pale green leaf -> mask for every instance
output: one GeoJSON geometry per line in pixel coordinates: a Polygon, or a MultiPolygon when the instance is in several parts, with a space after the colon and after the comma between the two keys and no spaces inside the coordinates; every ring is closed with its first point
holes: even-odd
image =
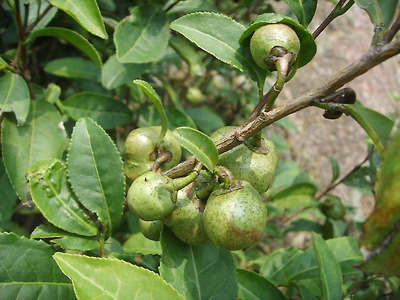
{"type": "Polygon", "coordinates": [[[55,252],[51,246],[41,241],[32,240],[24,237],[17,236],[16,234],[0,233],[0,299],[13,299],[28,300],[35,299],[40,300],[57,299],[61,300],[76,299],[73,290],[72,284],[69,280],[60,270],[52,257],[55,252]]]}
{"type": "Polygon", "coordinates": [[[132,10],[131,15],[127,17],[119,23],[115,31],[114,37],[114,41],[116,48],[117,57],[120,62],[127,63],[145,63],[159,60],[163,55],[168,43],[170,31],[168,25],[168,20],[166,14],[159,5],[139,5],[132,10]]]}
{"type": "Polygon", "coordinates": [[[164,227],[161,239],[161,243],[163,251],[160,268],[159,268],[161,276],[188,299],[211,299],[226,300],[237,299],[237,293],[238,287],[237,283],[235,266],[232,255],[229,251],[218,247],[212,243],[201,246],[191,246],[178,239],[171,231],[164,227]]]}
{"type": "Polygon", "coordinates": [[[393,127],[394,121],[386,116],[378,112],[363,106],[355,104],[346,104],[345,107],[351,114],[356,121],[360,124],[370,137],[377,148],[382,157],[385,151],[387,141],[393,127]]]}
{"type": "Polygon", "coordinates": [[[128,123],[132,121],[132,114],[129,108],[122,102],[110,96],[103,94],[99,94],[91,92],[83,92],[81,93],[77,93],[63,101],[62,106],[65,111],[72,119],[77,120],[84,117],[89,117],[105,129],[113,129],[117,127],[128,123]]]}
{"type": "Polygon", "coordinates": [[[396,11],[397,3],[398,5],[398,0],[355,0],[356,4],[363,9],[367,11],[372,21],[375,26],[375,37],[374,42],[380,41],[383,37],[384,32],[388,29],[391,23],[396,11]]]}
{"type": "Polygon", "coordinates": [[[125,191],[125,177],[123,171],[123,164],[119,153],[115,145],[108,134],[97,124],[89,118],[82,118],[76,124],[72,133],[67,162],[67,166],[68,176],[72,187],[80,202],[88,209],[96,213],[103,224],[108,230],[107,233],[110,234],[119,226],[122,216],[125,191]]]}
{"type": "Polygon", "coordinates": [[[124,299],[158,299],[173,300],[184,299],[175,289],[157,274],[144,268],[138,267],[121,260],[106,258],[100,258],[61,253],[55,253],[54,258],[61,269],[73,282],[75,291],[78,299],[113,299],[117,300],[124,299]]]}
{"type": "Polygon", "coordinates": [[[84,28],[91,33],[104,39],[108,38],[99,8],[97,4],[96,0],[49,0],[50,3],[68,14],[78,22],[84,28]]]}
{"type": "Polygon", "coordinates": [[[4,112],[14,112],[17,119],[19,125],[23,125],[28,115],[30,104],[30,97],[28,87],[24,79],[20,76],[13,73],[8,73],[0,78],[0,115],[4,112]]]}
{"type": "Polygon", "coordinates": [[[217,114],[205,106],[201,106],[203,107],[197,107],[187,108],[186,112],[192,119],[200,130],[207,134],[210,134],[217,129],[218,129],[224,126],[225,124],[222,118],[217,114]]]}
{"type": "Polygon", "coordinates": [[[218,151],[213,141],[208,136],[201,132],[196,129],[188,127],[180,127],[173,130],[173,135],[180,145],[186,149],[195,156],[197,160],[203,164],[206,168],[212,172],[217,164],[219,155],[218,151]]]}
{"type": "Polygon", "coordinates": [[[31,195],[36,205],[49,222],[66,231],[86,236],[95,236],[98,232],[98,227],[89,217],[84,211],[80,204],[75,198],[67,182],[66,171],[66,166],[60,160],[51,158],[37,161],[29,167],[27,176],[30,186],[31,195]]]}
{"type": "Polygon", "coordinates": [[[47,63],[44,67],[45,72],[58,76],[62,77],[78,79],[86,79],[96,81],[100,81],[100,68],[93,62],[82,58],[76,57],[67,57],[53,60],[47,63]]]}
{"type": "Polygon", "coordinates": [[[112,89],[122,85],[133,80],[138,77],[150,67],[150,63],[139,64],[121,63],[117,60],[116,55],[112,55],[105,63],[102,69],[101,78],[101,82],[104,87],[108,89],[112,89]]]}
{"type": "Polygon", "coordinates": [[[161,120],[161,125],[162,129],[160,133],[160,135],[157,142],[157,145],[159,145],[163,139],[168,129],[169,125],[167,117],[161,99],[157,93],[150,84],[145,81],[141,80],[134,80],[134,83],[138,85],[142,90],[150,99],[153,103],[156,108],[158,113],[161,120]]]}
{"type": "Polygon", "coordinates": [[[36,38],[46,36],[50,36],[62,39],[65,41],[70,43],[82,51],[95,63],[100,67],[102,66],[102,62],[99,54],[92,44],[90,44],[86,38],[74,31],[67,29],[63,28],[51,27],[47,27],[42,29],[37,30],[32,33],[24,43],[28,44],[32,43],[36,38]]]}
{"type": "Polygon", "coordinates": [[[147,239],[141,232],[137,232],[131,236],[127,239],[123,246],[124,251],[127,252],[132,252],[146,254],[161,254],[161,245],[159,241],[155,241],[147,239]]]}
{"type": "Polygon", "coordinates": [[[326,242],[318,235],[312,232],[313,240],[313,246],[314,250],[320,273],[322,284],[324,299],[329,300],[334,300],[342,298],[342,285],[343,283],[341,270],[339,264],[331,250],[329,248],[326,242]]]}
{"type": "Polygon", "coordinates": [[[2,151],[5,166],[10,179],[19,197],[24,201],[28,200],[29,190],[29,186],[26,180],[26,176],[28,168],[33,162],[46,158],[61,158],[67,142],[65,129],[64,129],[61,116],[57,109],[51,104],[47,102],[38,100],[31,103],[30,112],[24,126],[17,126],[12,116],[7,115],[2,124],[2,151]]]}

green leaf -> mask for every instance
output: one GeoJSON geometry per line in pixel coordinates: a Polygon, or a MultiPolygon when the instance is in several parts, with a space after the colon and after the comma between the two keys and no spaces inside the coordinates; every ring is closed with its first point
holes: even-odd
{"type": "Polygon", "coordinates": [[[33,162],[46,158],[61,158],[66,145],[66,134],[60,114],[56,108],[48,102],[38,100],[31,103],[30,112],[24,126],[17,126],[12,116],[6,116],[2,124],[2,151],[5,166],[10,179],[20,199],[24,201],[28,200],[29,190],[29,186],[26,180],[26,175],[28,168],[33,162]]]}
{"type": "Polygon", "coordinates": [[[128,123],[132,121],[132,114],[129,108],[122,102],[110,96],[91,92],[84,92],[80,93],[77,93],[68,98],[62,103],[62,107],[69,116],[76,121],[81,118],[86,117],[90,117],[92,119],[106,130],[115,128],[128,123]]]}
{"type": "Polygon", "coordinates": [[[116,259],[91,257],[79,255],[60,253],[55,253],[54,258],[61,269],[72,281],[78,299],[151,299],[165,299],[167,300],[184,299],[174,288],[163,280],[160,276],[153,272],[143,268],[135,266],[124,261],[116,259]]]}
{"type": "Polygon", "coordinates": [[[50,3],[68,14],[83,27],[88,31],[93,34],[101,38],[106,39],[108,38],[99,8],[98,7],[96,0],[49,0],[50,3]]]}
{"type": "Polygon", "coordinates": [[[68,176],[72,187],[80,202],[88,209],[96,213],[102,223],[107,229],[107,234],[111,234],[119,226],[122,216],[125,191],[125,177],[123,171],[123,164],[119,153],[114,143],[104,130],[92,120],[89,118],[82,118],[77,122],[72,134],[67,161],[68,176]]]}
{"type": "Polygon", "coordinates": [[[7,174],[2,160],[0,160],[0,192],[1,196],[0,205],[0,232],[10,220],[14,212],[14,209],[17,202],[17,196],[9,179],[7,174]]]}
{"type": "Polygon", "coordinates": [[[171,36],[169,43],[174,50],[184,59],[189,66],[190,70],[190,73],[192,76],[205,74],[205,67],[202,61],[202,59],[198,52],[196,52],[192,46],[185,40],[179,37],[175,36],[171,36]]]}
{"type": "Polygon", "coordinates": [[[83,210],[79,203],[73,195],[67,182],[66,171],[66,166],[60,160],[51,158],[37,161],[29,167],[27,178],[30,184],[31,195],[36,205],[49,222],[66,231],[86,236],[92,236],[97,235],[98,231],[97,225],[91,221],[89,217],[83,210]]]}
{"type": "Polygon", "coordinates": [[[331,168],[332,172],[332,176],[331,183],[333,183],[339,178],[340,174],[340,167],[338,162],[335,158],[331,157],[330,156],[331,168]]]}
{"type": "Polygon", "coordinates": [[[370,17],[372,22],[375,26],[375,35],[374,42],[380,41],[383,37],[384,32],[388,29],[391,23],[396,11],[397,3],[398,5],[398,0],[355,0],[356,4],[363,9],[367,11],[370,17]]]}
{"type": "Polygon", "coordinates": [[[96,81],[100,81],[100,68],[96,64],[91,61],[84,59],[76,57],[68,57],[66,58],[61,58],[53,60],[47,63],[44,68],[45,72],[58,76],[62,77],[78,79],[86,79],[96,81]]]}
{"type": "Polygon", "coordinates": [[[239,291],[238,296],[241,299],[251,300],[252,299],[256,300],[260,299],[270,300],[268,299],[280,300],[284,300],[288,298],[272,283],[265,278],[254,272],[248,270],[242,269],[237,269],[237,275],[239,287],[239,291]]]}
{"type": "Polygon", "coordinates": [[[186,149],[197,158],[197,160],[203,164],[206,168],[212,172],[214,171],[214,169],[218,162],[219,153],[213,141],[208,136],[201,132],[193,128],[187,127],[180,127],[173,130],[173,135],[179,144],[186,149]]]}
{"type": "Polygon", "coordinates": [[[316,202],[315,198],[315,194],[317,190],[316,186],[310,183],[298,183],[300,184],[295,184],[285,189],[274,195],[274,201],[270,204],[276,207],[284,209],[289,209],[294,207],[305,206],[313,206],[316,202]]]}
{"type": "Polygon", "coordinates": [[[52,256],[55,252],[51,246],[41,241],[32,240],[12,234],[6,233],[0,233],[0,299],[37,299],[41,300],[50,299],[58,299],[63,300],[72,299],[76,299],[74,293],[71,282],[60,270],[52,258],[52,256]]]}
{"type": "Polygon", "coordinates": [[[0,78],[0,114],[3,114],[3,112],[14,112],[17,119],[19,125],[23,125],[25,122],[28,115],[30,104],[30,99],[29,90],[27,85],[24,79],[20,76],[13,73],[8,73],[0,78]]]}
{"type": "Polygon", "coordinates": [[[37,24],[32,28],[32,32],[40,29],[46,26],[54,17],[57,13],[58,9],[56,7],[52,7],[50,3],[37,1],[38,0],[26,0],[23,4],[27,3],[29,5],[24,5],[20,7],[21,11],[21,15],[27,16],[27,25],[32,26],[37,22],[37,24]],[[39,20],[38,17],[40,15],[42,16],[39,20]],[[45,10],[47,12],[44,14],[45,10]],[[24,10],[27,8],[27,11],[24,10]]]}
{"type": "MultiPolygon", "coordinates": [[[[302,252],[297,249],[293,249],[275,252],[266,258],[265,262],[261,262],[260,273],[276,284],[281,284],[286,285],[293,281],[314,278],[319,278],[320,274],[317,261],[313,247],[309,247],[306,251],[302,252]]],[[[362,260],[363,256],[358,247],[358,239],[354,237],[342,237],[328,240],[326,242],[335,259],[340,265],[342,274],[354,273],[355,271],[353,266],[362,260]]]]}
{"type": "Polygon", "coordinates": [[[164,227],[161,238],[161,242],[163,253],[159,270],[162,277],[173,286],[188,299],[216,299],[220,300],[227,299],[237,299],[237,292],[238,288],[237,283],[235,266],[231,253],[227,250],[222,249],[211,243],[203,246],[191,246],[181,241],[173,235],[171,231],[164,227]]]}
{"type": "MultiPolygon", "coordinates": [[[[111,252],[108,257],[114,257],[125,261],[138,266],[148,269],[157,273],[158,273],[158,269],[160,262],[160,255],[149,254],[135,253],[131,253],[111,252]]],[[[160,252],[161,254],[161,250],[160,248],[160,252]]]]}
{"type": "Polygon", "coordinates": [[[296,16],[302,26],[307,27],[310,23],[314,16],[316,9],[318,0],[285,0],[285,1],[289,6],[293,12],[296,16]]]}
{"type": "Polygon", "coordinates": [[[190,108],[186,110],[186,112],[193,120],[200,130],[207,134],[210,134],[217,129],[223,127],[225,124],[223,120],[222,120],[220,116],[213,112],[208,108],[204,107],[196,107],[194,108],[190,108]]]}
{"type": "Polygon", "coordinates": [[[137,232],[131,236],[127,239],[123,246],[124,251],[127,252],[135,252],[145,254],[161,254],[161,247],[160,242],[147,239],[141,232],[137,232]]]}
{"type": "Polygon", "coordinates": [[[51,242],[58,245],[62,248],[67,250],[80,251],[88,251],[100,248],[99,240],[94,237],[90,237],[78,236],[71,233],[58,228],[51,225],[44,225],[42,224],[35,228],[35,229],[31,234],[30,238],[43,238],[50,239],[51,242]]]}
{"type": "Polygon", "coordinates": [[[170,32],[168,25],[168,19],[165,13],[159,5],[138,5],[131,11],[131,15],[127,17],[119,23],[115,31],[114,37],[114,41],[116,48],[116,52],[118,60],[123,63],[144,63],[156,61],[160,59],[164,53],[168,44],[170,32]]]}
{"type": "Polygon", "coordinates": [[[360,124],[370,137],[377,148],[382,157],[385,151],[387,141],[393,127],[394,121],[386,116],[378,112],[360,105],[345,104],[346,109],[350,112],[354,119],[360,124]]]}
{"type": "Polygon", "coordinates": [[[157,93],[150,84],[145,81],[141,80],[134,80],[133,82],[138,85],[141,89],[150,99],[153,103],[156,108],[158,113],[161,120],[161,125],[162,129],[160,133],[160,135],[157,142],[157,145],[160,145],[167,131],[169,126],[167,117],[161,99],[157,93]]]}
{"type": "Polygon", "coordinates": [[[28,38],[24,43],[28,45],[33,42],[36,38],[46,36],[50,36],[65,40],[79,49],[85,53],[96,65],[100,67],[102,66],[102,62],[99,54],[92,44],[90,44],[86,38],[74,31],[67,29],[63,28],[51,27],[47,27],[35,31],[31,34],[30,34],[28,38]]]}
{"type": "Polygon", "coordinates": [[[320,271],[323,291],[324,299],[328,300],[333,299],[331,300],[342,299],[342,286],[343,282],[340,267],[335,257],[324,240],[318,235],[312,232],[313,240],[313,246],[318,265],[320,271]]]}
{"type": "Polygon", "coordinates": [[[233,66],[243,72],[247,73],[258,83],[259,87],[263,86],[267,72],[257,67],[252,59],[249,48],[240,45],[239,40],[242,34],[245,30],[245,27],[239,23],[226,16],[214,13],[204,12],[200,13],[195,13],[186,15],[172,22],[170,28],[180,33],[199,47],[222,61],[233,66]]]}
{"type": "Polygon", "coordinates": [[[375,207],[368,219],[363,225],[363,233],[360,238],[360,243],[366,251],[372,251],[369,254],[365,263],[364,269],[375,272],[374,266],[379,266],[379,272],[389,275],[397,275],[400,268],[400,257],[397,255],[400,250],[400,234],[398,229],[400,222],[400,196],[399,192],[400,186],[400,161],[399,157],[400,139],[400,130],[397,130],[393,137],[391,144],[384,157],[382,165],[377,175],[377,180],[375,188],[376,193],[375,197],[376,201],[375,207]]]}
{"type": "Polygon", "coordinates": [[[101,76],[101,82],[104,87],[108,89],[113,89],[133,80],[133,79],[137,78],[149,68],[151,64],[150,63],[138,64],[134,64],[120,63],[117,59],[116,55],[112,55],[103,66],[101,76]]]}
{"type": "Polygon", "coordinates": [[[318,233],[322,233],[323,231],[323,225],[317,222],[305,219],[298,219],[293,222],[285,229],[284,234],[286,234],[289,232],[309,231],[315,232],[318,233]]]}

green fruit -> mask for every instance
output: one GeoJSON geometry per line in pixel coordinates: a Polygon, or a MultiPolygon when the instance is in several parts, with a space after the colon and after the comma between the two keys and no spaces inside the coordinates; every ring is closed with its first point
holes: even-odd
{"type": "Polygon", "coordinates": [[[329,218],[333,219],[334,220],[342,220],[344,217],[346,213],[346,209],[340,198],[332,195],[329,195],[320,206],[320,208],[323,214],[329,218]]]}
{"type": "Polygon", "coordinates": [[[172,179],[166,176],[150,171],[140,176],[133,182],[128,191],[127,197],[129,208],[141,219],[148,221],[157,220],[161,219],[171,213],[175,207],[175,205],[177,198],[177,193],[172,179]]]}
{"type": "Polygon", "coordinates": [[[288,25],[281,23],[274,24],[267,24],[256,29],[250,41],[250,48],[251,54],[255,62],[260,68],[272,71],[277,70],[274,62],[271,58],[271,54],[275,56],[275,47],[280,47],[286,49],[287,52],[291,52],[293,56],[291,63],[293,65],[300,50],[300,41],[295,31],[288,25]]]}
{"type": "Polygon", "coordinates": [[[258,192],[248,182],[242,181],[236,181],[236,187],[229,190],[221,189],[217,189],[212,192],[208,199],[204,213],[204,224],[205,230],[210,239],[216,244],[221,247],[230,250],[237,250],[245,248],[255,243],[261,239],[267,222],[267,211],[258,192]]]}
{"type": "Polygon", "coordinates": [[[147,238],[151,240],[158,241],[160,240],[160,236],[163,225],[163,223],[159,220],[150,221],[146,221],[141,219],[139,219],[139,228],[143,235],[147,238]]]}
{"type": "MultiPolygon", "coordinates": [[[[266,192],[273,182],[275,172],[278,162],[278,158],[275,145],[272,141],[263,136],[261,147],[251,147],[248,143],[244,143],[220,155],[218,164],[227,168],[231,171],[235,179],[248,181],[260,194],[266,192]]],[[[211,135],[211,139],[215,142],[235,128],[232,126],[227,126],[219,129],[211,135]]]]}
{"type": "Polygon", "coordinates": [[[204,229],[203,216],[204,204],[195,196],[196,188],[196,183],[194,183],[178,191],[176,207],[169,215],[162,219],[163,223],[168,226],[175,235],[181,240],[190,245],[194,245],[195,246],[207,243],[209,239],[204,229]]]}
{"type": "MultiPolygon", "coordinates": [[[[138,128],[130,132],[125,142],[125,154],[124,169],[126,177],[132,181],[141,175],[151,170],[157,157],[157,142],[162,127],[158,126],[146,127],[138,128]]],[[[180,162],[182,151],[181,147],[173,136],[171,131],[168,130],[163,140],[161,151],[169,151],[171,154],[171,158],[161,166],[164,171],[176,166],[180,162]]]]}

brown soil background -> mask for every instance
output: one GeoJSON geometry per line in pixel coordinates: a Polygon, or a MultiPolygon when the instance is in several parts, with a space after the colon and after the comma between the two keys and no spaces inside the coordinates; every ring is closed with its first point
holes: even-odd
{"type": "MultiPolygon", "coordinates": [[[[341,174],[345,174],[366,157],[367,151],[365,140],[366,134],[360,126],[349,116],[344,116],[336,120],[328,120],[322,117],[323,110],[315,108],[307,108],[288,117],[298,126],[299,132],[289,138],[289,142],[294,146],[293,158],[299,162],[302,170],[314,177],[323,190],[331,181],[331,169],[329,157],[334,157],[340,164],[341,174]]],[[[346,66],[355,61],[367,51],[372,39],[374,26],[365,11],[354,5],[346,14],[334,20],[331,24],[317,39],[318,52],[312,62],[298,71],[294,79],[287,84],[277,103],[291,99],[321,84],[328,78],[346,66]]],[[[400,57],[397,56],[379,65],[346,85],[356,91],[357,97],[364,105],[385,114],[400,114],[400,102],[396,101],[390,97],[391,94],[400,95],[400,57]]],[[[365,218],[373,208],[374,202],[372,197],[363,195],[359,192],[342,185],[332,192],[342,197],[343,201],[347,204],[361,208],[358,217],[365,218]]],[[[326,1],[319,1],[316,16],[308,28],[312,32],[323,20],[334,6],[326,1]]],[[[284,12],[287,8],[281,0],[278,12],[284,12]]]]}

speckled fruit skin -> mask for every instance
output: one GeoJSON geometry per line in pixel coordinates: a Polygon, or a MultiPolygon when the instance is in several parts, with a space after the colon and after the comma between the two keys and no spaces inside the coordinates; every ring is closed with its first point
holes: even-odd
{"type": "MultiPolygon", "coordinates": [[[[244,143],[220,155],[218,164],[228,168],[232,173],[236,179],[248,181],[260,194],[266,192],[273,182],[275,172],[278,162],[278,158],[275,144],[264,136],[263,138],[264,144],[257,152],[251,149],[244,143]]],[[[234,126],[227,126],[219,129],[211,135],[211,139],[215,142],[235,128],[234,126]]]]}
{"type": "Polygon", "coordinates": [[[275,71],[276,69],[275,65],[269,57],[271,49],[277,46],[284,47],[287,51],[293,53],[296,57],[300,50],[300,41],[295,31],[288,25],[281,23],[275,24],[269,24],[262,26],[256,30],[251,38],[250,43],[250,51],[254,61],[260,68],[272,71],[275,71]]]}
{"type": "Polygon", "coordinates": [[[177,198],[177,193],[175,190],[174,184],[172,179],[166,176],[150,171],[140,176],[133,182],[128,191],[127,197],[129,208],[141,219],[148,221],[158,220],[161,219],[172,212],[175,207],[175,205],[177,198]]]}
{"type": "Polygon", "coordinates": [[[154,241],[159,241],[162,228],[163,228],[163,223],[159,220],[150,221],[146,221],[141,219],[139,219],[139,228],[143,235],[147,238],[154,241]]]}
{"type": "Polygon", "coordinates": [[[221,247],[230,250],[237,250],[245,248],[255,243],[260,240],[266,227],[267,217],[267,211],[265,206],[262,202],[259,194],[248,182],[242,181],[238,181],[236,186],[242,186],[241,188],[237,188],[230,191],[229,190],[217,189],[213,191],[208,199],[204,213],[204,222],[205,230],[210,239],[216,244],[221,247]]]}
{"type": "MultiPolygon", "coordinates": [[[[125,151],[124,170],[126,176],[131,182],[141,175],[151,170],[155,160],[157,158],[156,145],[161,130],[161,126],[154,126],[150,127],[144,127],[138,128],[130,132],[125,141],[125,151]]],[[[172,159],[163,164],[162,169],[167,170],[175,166],[180,162],[182,151],[181,147],[177,141],[173,137],[172,132],[168,130],[163,140],[163,145],[166,150],[171,152],[172,156],[172,159]]]]}
{"type": "Polygon", "coordinates": [[[202,245],[210,241],[204,229],[203,215],[204,205],[195,195],[196,188],[194,183],[178,191],[176,207],[172,212],[162,220],[164,224],[168,226],[171,230],[179,239],[188,244],[193,246],[202,245]]]}

